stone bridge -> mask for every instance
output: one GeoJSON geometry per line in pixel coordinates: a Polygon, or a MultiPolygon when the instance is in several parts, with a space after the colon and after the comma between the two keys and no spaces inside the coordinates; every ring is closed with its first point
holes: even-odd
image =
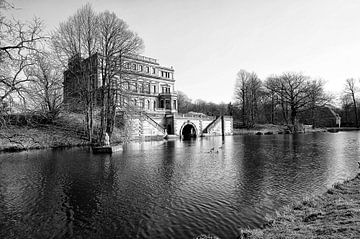
{"type": "Polygon", "coordinates": [[[206,136],[225,135],[233,135],[233,121],[232,117],[228,116],[220,116],[216,117],[210,116],[189,116],[178,114],[180,115],[168,116],[166,119],[166,123],[167,133],[171,135],[181,136],[185,138],[192,137],[206,136]]]}
{"type": "Polygon", "coordinates": [[[230,116],[221,116],[191,115],[174,114],[163,116],[153,116],[143,113],[138,117],[131,118],[132,132],[133,138],[142,137],[154,137],[175,136],[185,138],[222,135],[233,135],[233,118],[230,116]]]}

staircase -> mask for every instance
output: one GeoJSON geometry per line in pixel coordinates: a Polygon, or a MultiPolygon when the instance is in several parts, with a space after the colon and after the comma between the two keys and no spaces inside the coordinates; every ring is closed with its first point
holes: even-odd
{"type": "Polygon", "coordinates": [[[210,132],[217,124],[221,119],[221,118],[222,117],[218,116],[214,119],[216,120],[214,120],[207,126],[206,127],[203,131],[203,133],[210,133],[210,132]]]}
{"type": "Polygon", "coordinates": [[[167,132],[166,134],[166,129],[162,126],[159,124],[154,120],[146,113],[145,112],[141,112],[141,116],[143,116],[143,117],[146,121],[160,132],[166,136],[167,132]]]}

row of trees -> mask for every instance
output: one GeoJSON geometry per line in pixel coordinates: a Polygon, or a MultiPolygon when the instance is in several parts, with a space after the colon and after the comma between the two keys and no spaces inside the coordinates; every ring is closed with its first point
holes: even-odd
{"type": "Polygon", "coordinates": [[[97,13],[88,4],[79,9],[75,14],[59,25],[57,29],[50,34],[44,34],[42,22],[37,18],[30,22],[24,22],[5,17],[4,11],[12,11],[13,6],[4,0],[0,0],[0,118],[3,119],[8,110],[8,105],[14,102],[21,103],[24,110],[30,110],[41,115],[50,121],[54,120],[58,115],[62,106],[62,91],[63,73],[68,67],[69,60],[75,56],[84,59],[97,55],[96,62],[89,60],[84,64],[79,64],[71,74],[77,78],[78,86],[73,88],[83,101],[77,102],[84,109],[87,133],[91,142],[94,138],[94,114],[96,98],[100,98],[101,105],[100,110],[100,127],[95,138],[102,139],[106,131],[111,136],[114,126],[116,111],[116,101],[123,95],[128,94],[122,90],[120,82],[124,82],[130,77],[124,67],[124,57],[130,54],[136,54],[143,49],[143,41],[137,34],[130,30],[127,24],[115,14],[108,11],[97,13]],[[95,68],[100,70],[101,88],[100,96],[95,92],[95,68]]]}
{"type": "Polygon", "coordinates": [[[275,75],[268,77],[265,81],[261,81],[255,72],[250,73],[244,70],[240,70],[237,75],[235,90],[236,106],[241,109],[241,113],[240,118],[244,125],[250,127],[259,122],[282,123],[296,125],[299,114],[306,111],[311,113],[311,117],[314,125],[316,120],[315,113],[316,108],[326,105],[330,101],[330,97],[324,93],[323,84],[322,80],[313,80],[306,76],[300,73],[294,73],[288,72],[281,75],[275,75]]]}
{"type": "Polygon", "coordinates": [[[231,104],[232,103],[228,104],[223,103],[217,104],[211,102],[207,102],[203,100],[198,99],[194,101],[187,96],[186,94],[181,91],[178,91],[178,112],[184,114],[190,112],[195,112],[202,113],[208,115],[214,116],[219,115],[227,115],[231,114],[231,104]]]}

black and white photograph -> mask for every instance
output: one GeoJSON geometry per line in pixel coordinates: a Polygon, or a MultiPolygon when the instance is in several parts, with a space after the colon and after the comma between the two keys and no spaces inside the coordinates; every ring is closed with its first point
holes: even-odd
{"type": "Polygon", "coordinates": [[[60,0],[0,0],[0,239],[285,239],[360,239],[360,0],[60,0]]]}

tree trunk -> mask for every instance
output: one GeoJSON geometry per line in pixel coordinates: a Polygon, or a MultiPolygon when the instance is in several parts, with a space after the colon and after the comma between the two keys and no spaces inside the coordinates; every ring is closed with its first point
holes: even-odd
{"type": "Polygon", "coordinates": [[[355,126],[358,128],[359,127],[358,118],[357,106],[355,96],[353,91],[352,94],[352,98],[354,106],[355,116],[355,126]]]}

